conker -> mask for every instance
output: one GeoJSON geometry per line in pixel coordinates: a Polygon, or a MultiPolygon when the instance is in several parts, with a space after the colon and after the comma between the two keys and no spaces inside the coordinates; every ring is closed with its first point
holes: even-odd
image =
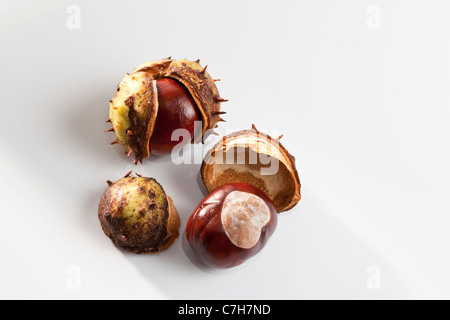
{"type": "Polygon", "coordinates": [[[112,144],[118,143],[123,146],[128,156],[135,155],[135,164],[145,158],[149,157],[150,153],[168,153],[180,142],[171,140],[174,129],[186,129],[191,137],[190,142],[200,141],[207,130],[216,128],[219,121],[224,121],[220,116],[226,112],[220,111],[221,103],[227,101],[220,96],[215,83],[218,79],[212,79],[205,67],[200,66],[199,61],[178,60],[168,59],[147,62],[137,67],[132,73],[125,76],[120,83],[113,98],[110,102],[109,121],[113,125],[107,132],[114,132],[116,137],[112,144]],[[194,133],[194,123],[198,120],[202,121],[198,134],[194,133]]]}
{"type": "Polygon", "coordinates": [[[271,200],[259,189],[249,184],[241,183],[232,183],[217,188],[201,201],[188,220],[186,231],[187,240],[195,255],[206,265],[217,268],[230,268],[241,264],[262,250],[269,238],[275,230],[277,223],[277,212],[271,200]]]}
{"type": "Polygon", "coordinates": [[[123,178],[115,182],[107,181],[109,186],[103,194],[100,200],[98,208],[98,216],[104,233],[118,246],[135,253],[156,253],[164,250],[170,246],[178,236],[180,221],[178,213],[170,197],[166,195],[165,191],[162,187],[155,179],[146,177],[136,177],[130,176],[131,172],[123,178]]]}
{"type": "Polygon", "coordinates": [[[151,152],[159,154],[170,153],[175,146],[180,142],[176,140],[172,142],[172,134],[176,129],[181,128],[188,130],[192,140],[194,137],[194,127],[195,121],[200,121],[201,116],[195,102],[187,89],[182,84],[175,80],[170,78],[163,78],[156,81],[158,96],[158,105],[157,120],[150,141],[151,152]]]}

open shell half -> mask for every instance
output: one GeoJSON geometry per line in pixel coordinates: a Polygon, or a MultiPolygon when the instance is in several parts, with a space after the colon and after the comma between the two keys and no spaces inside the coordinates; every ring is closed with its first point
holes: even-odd
{"type": "Polygon", "coordinates": [[[248,183],[261,189],[272,201],[278,213],[292,209],[301,199],[300,189],[301,185],[295,165],[295,159],[281,144],[279,140],[259,131],[253,125],[251,130],[239,131],[223,137],[207,154],[202,164],[201,171],[202,180],[209,192],[221,186],[231,183],[248,183]]]}

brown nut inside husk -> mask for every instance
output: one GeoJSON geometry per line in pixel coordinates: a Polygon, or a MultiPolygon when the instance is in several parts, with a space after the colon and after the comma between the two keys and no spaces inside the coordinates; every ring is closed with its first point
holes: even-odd
{"type": "Polygon", "coordinates": [[[155,179],[146,177],[132,177],[130,172],[123,178],[115,182],[108,181],[108,187],[101,197],[98,208],[98,216],[104,233],[118,246],[135,253],[158,253],[168,248],[175,240],[179,236],[180,218],[171,198],[167,196],[162,187],[155,179]]]}
{"type": "Polygon", "coordinates": [[[201,171],[202,181],[209,192],[228,183],[246,183],[255,186],[263,191],[272,201],[278,213],[292,209],[301,199],[300,189],[301,185],[295,165],[295,159],[281,144],[279,140],[259,131],[253,125],[251,130],[239,131],[223,137],[207,154],[202,164],[201,171]]]}
{"type": "Polygon", "coordinates": [[[135,164],[150,155],[152,149],[150,141],[154,130],[158,112],[158,93],[156,82],[164,78],[174,79],[188,90],[200,113],[202,122],[201,133],[192,138],[192,142],[200,141],[207,130],[216,128],[219,121],[224,121],[220,116],[226,112],[220,111],[221,103],[227,101],[220,96],[214,81],[204,67],[199,64],[199,60],[191,61],[185,59],[177,60],[168,58],[160,60],[143,63],[134,70],[132,74],[127,74],[120,83],[114,96],[110,103],[109,120],[112,125],[112,129],[106,131],[115,131],[116,139],[112,142],[121,144],[129,157],[133,152],[135,156],[135,164]]]}

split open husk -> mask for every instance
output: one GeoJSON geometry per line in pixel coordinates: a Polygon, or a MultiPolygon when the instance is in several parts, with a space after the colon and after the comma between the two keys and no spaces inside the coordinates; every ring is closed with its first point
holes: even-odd
{"type": "Polygon", "coordinates": [[[168,58],[144,63],[136,68],[131,74],[127,74],[120,83],[114,96],[110,103],[109,120],[116,135],[115,143],[121,144],[128,155],[135,154],[135,163],[149,156],[151,151],[150,140],[157,120],[158,106],[158,94],[155,81],[162,78],[171,78],[176,80],[186,87],[196,104],[202,117],[202,135],[197,136],[194,142],[200,140],[208,129],[214,129],[219,121],[223,121],[221,115],[225,113],[220,111],[221,102],[228,101],[220,97],[214,81],[204,67],[199,64],[199,60],[191,61],[185,59],[175,60],[168,58]]]}
{"type": "Polygon", "coordinates": [[[295,165],[295,159],[284,147],[279,140],[259,131],[254,126],[249,130],[239,131],[223,137],[207,154],[202,164],[201,171],[202,180],[209,192],[228,183],[247,183],[255,186],[262,190],[271,200],[279,213],[293,208],[301,199],[300,189],[301,185],[295,165]]]}

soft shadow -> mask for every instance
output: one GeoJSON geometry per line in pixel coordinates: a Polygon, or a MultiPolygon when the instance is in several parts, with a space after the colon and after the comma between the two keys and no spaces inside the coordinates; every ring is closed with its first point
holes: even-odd
{"type": "Polygon", "coordinates": [[[200,190],[204,196],[205,198],[209,193],[204,184],[203,181],[200,169],[197,174],[197,176],[196,181],[198,186],[200,190]]]}

